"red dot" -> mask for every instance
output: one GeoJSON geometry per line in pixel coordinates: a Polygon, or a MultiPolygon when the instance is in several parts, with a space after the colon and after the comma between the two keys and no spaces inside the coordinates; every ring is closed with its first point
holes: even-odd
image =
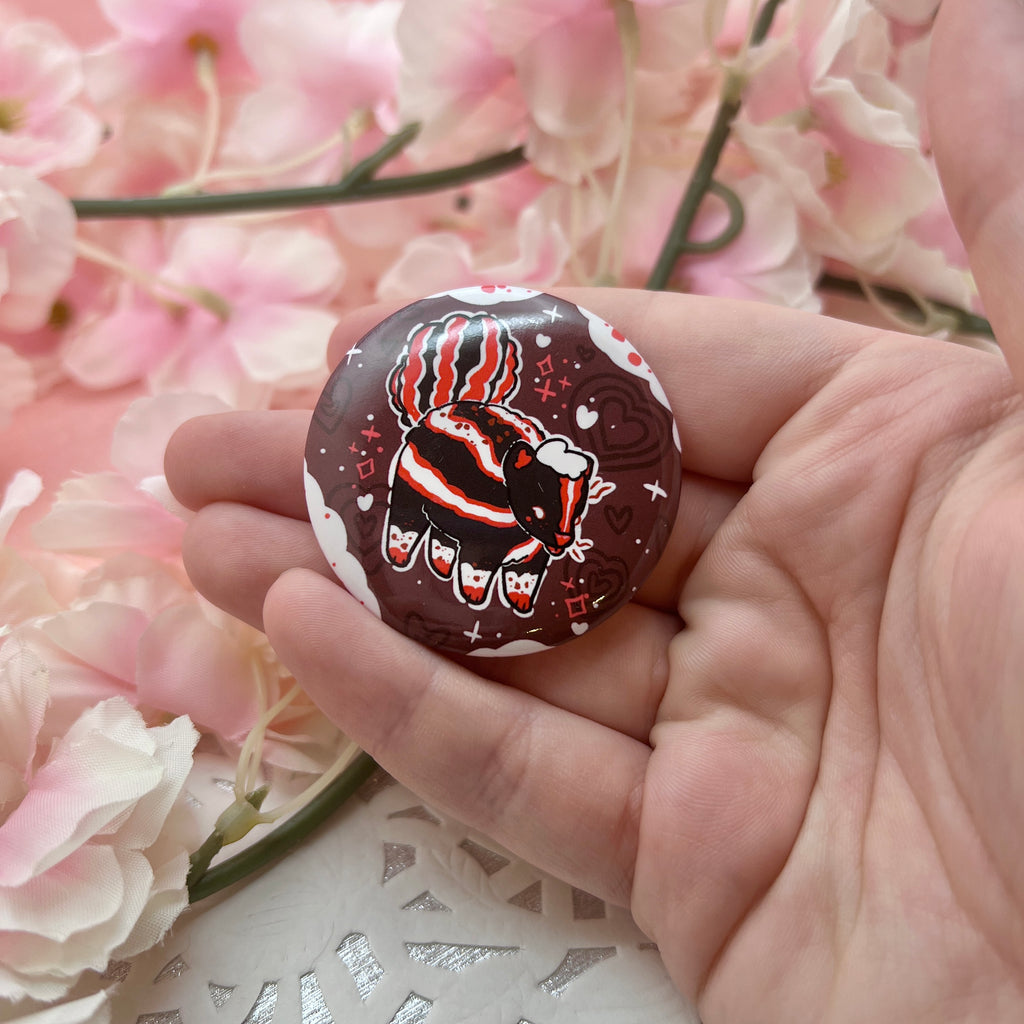
{"type": "Polygon", "coordinates": [[[496,289],[496,285],[490,284],[492,285],[482,285],[482,291],[486,293],[493,293],[496,289]]]}
{"type": "Polygon", "coordinates": [[[628,361],[631,365],[636,366],[641,366],[642,360],[638,353],[634,352],[630,352],[628,356],[628,361]]]}
{"type": "Polygon", "coordinates": [[[612,329],[611,334],[614,339],[618,341],[624,341],[626,340],[624,335],[616,329],[612,329]]]}
{"type": "Polygon", "coordinates": [[[324,519],[328,519],[330,518],[330,513],[325,513],[324,519]]]}

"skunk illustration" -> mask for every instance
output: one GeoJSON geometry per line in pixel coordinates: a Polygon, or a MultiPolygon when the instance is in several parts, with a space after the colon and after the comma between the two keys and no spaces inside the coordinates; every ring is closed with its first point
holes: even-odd
{"type": "Polygon", "coordinates": [[[568,552],[582,561],[578,527],[589,505],[615,488],[596,476],[596,458],[574,448],[565,437],[547,436],[536,422],[507,406],[518,390],[522,348],[503,321],[487,313],[458,313],[415,327],[387,382],[390,403],[406,431],[404,442],[392,466],[390,504],[382,545],[386,558],[397,569],[408,568],[425,542],[427,563],[438,578],[453,579],[457,598],[475,608],[487,606],[497,575],[499,600],[520,615],[529,616],[550,560],[568,552]]]}

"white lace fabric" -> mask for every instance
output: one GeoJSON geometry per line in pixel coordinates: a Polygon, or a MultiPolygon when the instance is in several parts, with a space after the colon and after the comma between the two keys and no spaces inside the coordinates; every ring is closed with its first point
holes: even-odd
{"type": "Polygon", "coordinates": [[[445,819],[380,772],[335,819],[276,865],[228,892],[190,908],[161,945],[130,963],[111,967],[120,979],[112,1003],[114,1024],[451,1024],[458,1022],[506,1024],[626,1024],[696,1024],[698,1017],[672,987],[656,950],[624,911],[550,877],[454,821],[445,819]]]}

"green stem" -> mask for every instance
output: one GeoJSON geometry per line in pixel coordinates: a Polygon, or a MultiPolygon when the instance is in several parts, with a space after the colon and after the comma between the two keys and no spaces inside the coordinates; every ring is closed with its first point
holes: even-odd
{"type": "Polygon", "coordinates": [[[713,179],[708,186],[708,194],[717,195],[725,204],[730,218],[725,227],[715,238],[705,241],[686,240],[685,252],[689,254],[709,253],[719,251],[735,239],[741,232],[745,222],[745,213],[740,198],[733,189],[713,179]]]}
{"type": "MultiPolygon", "coordinates": [[[[679,205],[672,225],[646,284],[649,290],[662,290],[666,288],[679,259],[684,253],[706,251],[709,243],[694,243],[689,241],[689,236],[703,200],[709,191],[716,191],[722,187],[714,181],[713,175],[731,132],[732,124],[741,107],[743,80],[736,72],[730,72],[726,78],[718,108],[711,128],[704,142],[698,161],[679,205]]],[[[758,15],[751,34],[750,45],[757,46],[766,38],[778,7],[783,0],[767,0],[758,15]]]]}
{"type": "MultiPolygon", "coordinates": [[[[957,333],[987,337],[995,341],[993,328],[987,319],[955,306],[929,299],[929,303],[935,311],[951,320],[957,333]]],[[[872,288],[878,296],[898,309],[900,314],[915,322],[924,322],[924,316],[918,304],[906,293],[888,286],[873,284],[872,288]]],[[[867,298],[863,288],[857,281],[830,274],[823,274],[818,281],[817,288],[835,293],[867,298]]]]}
{"type": "Polygon", "coordinates": [[[345,173],[338,184],[338,188],[356,188],[371,180],[379,169],[408,146],[415,138],[419,131],[419,124],[414,123],[406,126],[398,131],[395,135],[389,136],[377,150],[356,164],[345,173]]]}
{"type": "Polygon", "coordinates": [[[195,903],[244,878],[286,854],[321,824],[357,790],[376,768],[376,764],[368,754],[360,753],[344,771],[327,787],[300,810],[266,835],[244,850],[194,878],[190,875],[188,886],[190,903],[195,903]]]}
{"type": "MultiPolygon", "coordinates": [[[[193,882],[201,878],[206,874],[213,859],[227,842],[233,841],[225,825],[225,818],[238,822],[240,808],[237,800],[220,816],[212,832],[189,858],[190,866],[185,885],[190,888],[193,882]]],[[[265,785],[246,795],[243,806],[248,805],[252,814],[258,812],[269,792],[269,786],[265,785]]],[[[246,832],[251,828],[251,824],[246,824],[246,832]]]]}
{"type": "Polygon", "coordinates": [[[390,137],[377,151],[356,165],[336,184],[264,191],[143,197],[128,199],[71,199],[72,204],[79,220],[200,216],[304,208],[389,198],[436,191],[455,187],[509,171],[522,165],[526,160],[523,146],[465,164],[433,171],[378,179],[371,177],[378,169],[411,142],[418,127],[412,124],[390,137]]]}

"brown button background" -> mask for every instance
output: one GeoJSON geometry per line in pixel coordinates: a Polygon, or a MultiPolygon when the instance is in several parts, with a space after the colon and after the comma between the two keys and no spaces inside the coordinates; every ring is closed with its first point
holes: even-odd
{"type": "Polygon", "coordinates": [[[643,359],[611,324],[563,299],[527,289],[498,286],[444,292],[409,305],[374,328],[352,348],[331,376],[314,412],[305,450],[307,504],[318,540],[332,568],[352,594],[394,628],[429,646],[480,655],[529,653],[583,635],[628,601],[658,561],[675,517],[680,485],[679,439],[663,391],[643,359]]]}

